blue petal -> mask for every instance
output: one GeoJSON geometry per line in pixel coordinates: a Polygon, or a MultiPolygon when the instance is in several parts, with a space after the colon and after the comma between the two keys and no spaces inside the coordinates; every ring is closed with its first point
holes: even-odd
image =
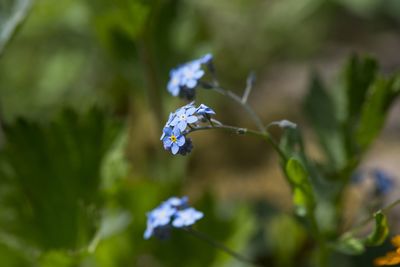
{"type": "Polygon", "coordinates": [[[182,135],[178,138],[177,143],[179,147],[180,147],[184,145],[185,143],[185,137],[182,135]]]}
{"type": "Polygon", "coordinates": [[[195,72],[194,76],[196,79],[200,79],[204,74],[205,72],[203,70],[199,70],[195,72]]]}
{"type": "Polygon", "coordinates": [[[165,137],[163,141],[164,145],[164,147],[168,147],[167,148],[171,147],[172,143],[172,142],[169,137],[165,137]]]}
{"type": "Polygon", "coordinates": [[[191,106],[187,109],[186,114],[186,116],[189,116],[195,113],[196,109],[196,108],[191,106]]]}
{"type": "Polygon", "coordinates": [[[187,118],[187,122],[189,123],[193,123],[199,120],[198,119],[196,116],[191,116],[187,118]]]}
{"type": "Polygon", "coordinates": [[[187,126],[187,122],[185,121],[180,121],[177,126],[178,127],[180,131],[184,131],[185,130],[187,126]]]}
{"type": "Polygon", "coordinates": [[[172,154],[176,155],[177,154],[179,150],[179,146],[175,143],[174,143],[171,148],[171,150],[172,154]]]}
{"type": "Polygon", "coordinates": [[[186,83],[186,85],[188,88],[192,88],[196,87],[197,83],[197,80],[193,79],[192,80],[188,80],[186,83]]]}

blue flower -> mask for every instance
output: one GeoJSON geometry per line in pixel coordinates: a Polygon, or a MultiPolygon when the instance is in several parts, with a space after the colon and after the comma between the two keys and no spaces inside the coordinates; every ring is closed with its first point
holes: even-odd
{"type": "Polygon", "coordinates": [[[175,217],[172,223],[173,226],[177,228],[187,227],[193,225],[196,221],[200,220],[204,216],[202,212],[198,211],[193,208],[186,208],[188,209],[181,210],[176,212],[175,217]]]}
{"type": "Polygon", "coordinates": [[[376,193],[379,195],[384,195],[388,193],[392,190],[394,185],[394,181],[392,177],[387,174],[387,173],[381,170],[377,169],[375,170],[373,170],[372,175],[373,175],[373,179],[375,186],[376,193]]]}
{"type": "Polygon", "coordinates": [[[164,148],[171,151],[174,155],[178,153],[181,146],[182,147],[185,143],[185,136],[181,134],[181,131],[176,127],[173,128],[167,127],[163,130],[165,134],[165,135],[163,139],[164,148]]]}
{"type": "Polygon", "coordinates": [[[197,116],[195,116],[196,108],[191,104],[189,104],[179,109],[175,112],[174,117],[170,125],[174,127],[176,126],[179,130],[183,132],[186,128],[188,124],[197,122],[198,120],[197,116]]]}
{"type": "Polygon", "coordinates": [[[203,104],[202,104],[197,108],[196,112],[197,114],[207,116],[211,115],[215,115],[216,113],[212,109],[207,106],[203,104]]]}
{"type": "Polygon", "coordinates": [[[173,215],[175,214],[177,210],[170,205],[166,204],[163,203],[163,204],[159,206],[147,214],[147,227],[144,234],[144,238],[147,239],[151,237],[156,229],[166,229],[169,227],[164,227],[169,224],[171,220],[173,215]]]}
{"type": "Polygon", "coordinates": [[[195,89],[198,85],[201,78],[205,75],[205,71],[202,69],[202,65],[206,65],[210,68],[213,56],[211,54],[207,54],[200,58],[189,62],[182,65],[170,71],[170,77],[169,81],[167,85],[167,90],[174,96],[178,96],[192,100],[195,96],[195,89]]]}
{"type": "Polygon", "coordinates": [[[203,217],[203,213],[196,210],[188,205],[188,197],[177,198],[179,197],[172,197],[162,203],[157,207],[151,211],[147,213],[147,225],[146,229],[144,233],[144,238],[148,239],[153,236],[160,238],[165,238],[169,236],[170,231],[172,227],[178,228],[187,227],[193,225],[197,221],[203,217]]]}
{"type": "Polygon", "coordinates": [[[205,72],[201,68],[201,62],[197,60],[196,60],[186,64],[182,69],[182,85],[187,87],[188,88],[192,89],[196,87],[200,78],[204,76],[205,72]]]}

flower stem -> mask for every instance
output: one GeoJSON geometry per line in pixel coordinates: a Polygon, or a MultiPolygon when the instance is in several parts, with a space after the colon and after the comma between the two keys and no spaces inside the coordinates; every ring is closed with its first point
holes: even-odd
{"type": "Polygon", "coordinates": [[[204,233],[203,233],[192,228],[183,228],[185,231],[189,233],[195,237],[200,239],[219,249],[235,258],[240,261],[257,267],[261,267],[262,266],[258,264],[254,262],[254,261],[227,247],[223,244],[215,240],[204,233]]]}
{"type": "Polygon", "coordinates": [[[260,118],[252,108],[247,102],[242,100],[243,99],[231,91],[225,89],[219,86],[214,86],[213,89],[217,92],[223,95],[227,96],[236,102],[241,106],[242,106],[252,119],[260,132],[265,133],[266,131],[264,126],[260,118]]]}
{"type": "MultiPolygon", "coordinates": [[[[374,215],[372,215],[362,221],[356,226],[351,230],[349,231],[353,233],[360,231],[364,226],[365,226],[371,222],[374,218],[374,215]]],[[[400,199],[397,199],[397,200],[388,205],[381,209],[379,210],[383,213],[387,213],[392,209],[398,205],[400,204],[400,199]]]]}
{"type": "Polygon", "coordinates": [[[245,135],[247,134],[263,138],[265,140],[273,146],[273,147],[278,153],[283,160],[287,160],[287,158],[284,153],[276,142],[271,136],[268,132],[262,132],[249,129],[240,127],[226,125],[220,124],[212,124],[214,125],[199,126],[189,129],[187,133],[196,132],[194,131],[204,130],[219,129],[228,131],[240,135],[245,135]]]}

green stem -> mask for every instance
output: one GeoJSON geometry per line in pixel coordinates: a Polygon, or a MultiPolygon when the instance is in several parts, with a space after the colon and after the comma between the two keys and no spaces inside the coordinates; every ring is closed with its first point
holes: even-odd
{"type": "Polygon", "coordinates": [[[244,109],[252,119],[261,133],[266,133],[265,127],[264,126],[260,118],[247,102],[248,101],[245,101],[240,97],[231,91],[225,89],[219,86],[216,86],[212,88],[217,92],[223,95],[227,96],[236,102],[241,106],[244,108],[244,109]]]}
{"type": "MultiPolygon", "coordinates": [[[[351,233],[355,233],[361,230],[373,220],[374,220],[374,215],[369,216],[369,217],[362,221],[356,226],[352,228],[351,233]]],[[[379,210],[383,213],[387,213],[392,209],[398,205],[400,204],[400,199],[397,199],[397,200],[388,205],[381,209],[379,210]]],[[[350,230],[348,230],[344,232],[348,232],[350,230]]]]}
{"type": "Polygon", "coordinates": [[[261,266],[250,259],[231,249],[227,247],[223,244],[215,240],[207,235],[192,228],[183,228],[185,231],[189,233],[195,237],[200,239],[215,247],[215,248],[219,249],[235,258],[240,261],[257,267],[261,267],[261,266]]]}
{"type": "Polygon", "coordinates": [[[273,146],[273,147],[278,153],[283,160],[287,160],[287,159],[285,155],[278,145],[268,132],[262,132],[249,129],[240,127],[225,125],[214,124],[214,125],[201,126],[193,127],[194,128],[188,130],[188,134],[189,133],[202,130],[209,130],[214,129],[225,130],[240,135],[245,135],[247,134],[255,136],[260,137],[265,140],[273,146]]]}

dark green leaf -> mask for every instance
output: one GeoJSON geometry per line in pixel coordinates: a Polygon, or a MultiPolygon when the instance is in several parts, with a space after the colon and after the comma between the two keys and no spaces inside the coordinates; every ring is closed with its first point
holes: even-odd
{"type": "Polygon", "coordinates": [[[369,91],[368,97],[362,107],[361,116],[359,123],[356,129],[356,140],[360,148],[364,150],[368,147],[380,132],[384,124],[389,109],[396,96],[400,93],[394,89],[393,84],[393,79],[388,80],[383,78],[378,78],[372,85],[369,91]]]}
{"type": "Polygon", "coordinates": [[[338,169],[344,165],[346,161],[346,157],[344,141],[341,131],[340,125],[337,119],[336,114],[337,110],[335,108],[334,103],[332,98],[324,88],[324,87],[317,75],[314,75],[304,106],[305,112],[308,118],[315,130],[318,136],[323,149],[333,168],[338,169]]]}

